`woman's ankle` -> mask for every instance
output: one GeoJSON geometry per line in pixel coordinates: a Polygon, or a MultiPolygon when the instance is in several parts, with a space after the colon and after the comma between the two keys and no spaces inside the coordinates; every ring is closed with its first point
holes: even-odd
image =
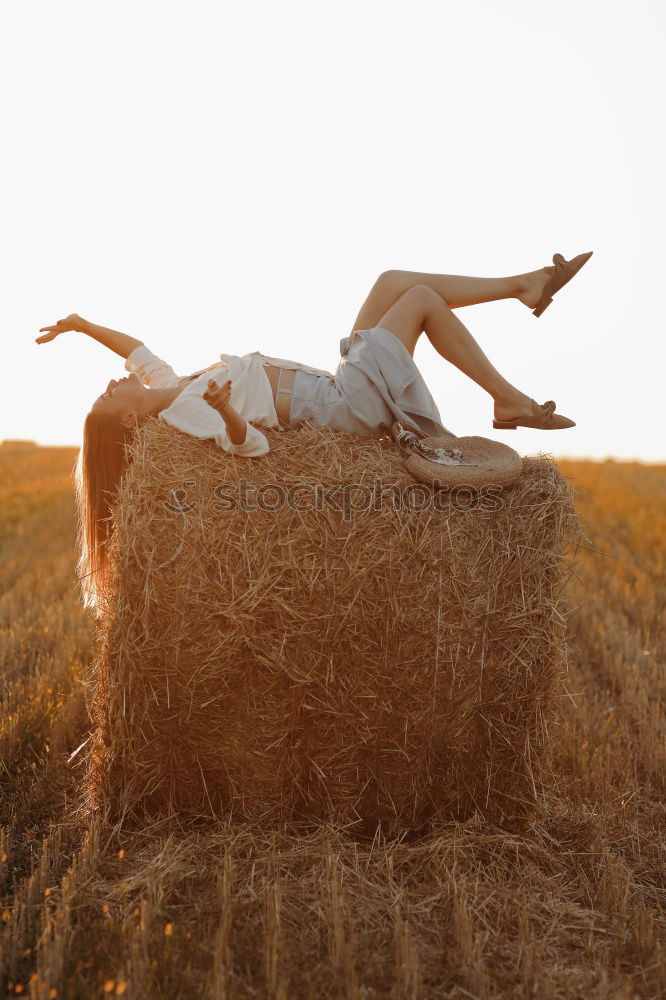
{"type": "Polygon", "coordinates": [[[512,291],[512,297],[520,299],[526,295],[529,291],[533,275],[529,273],[524,273],[511,276],[508,280],[512,291]]]}
{"type": "Polygon", "coordinates": [[[513,389],[503,390],[497,394],[493,394],[493,399],[495,407],[505,408],[515,406],[520,406],[530,402],[530,397],[518,390],[513,389]]]}
{"type": "Polygon", "coordinates": [[[521,391],[507,383],[499,386],[495,391],[491,392],[491,395],[495,404],[506,405],[510,405],[514,403],[524,401],[525,395],[521,391]]]}
{"type": "Polygon", "coordinates": [[[532,401],[530,397],[517,391],[512,394],[504,394],[500,397],[494,397],[494,414],[497,419],[508,419],[514,416],[518,416],[529,415],[532,411],[532,401]]]}

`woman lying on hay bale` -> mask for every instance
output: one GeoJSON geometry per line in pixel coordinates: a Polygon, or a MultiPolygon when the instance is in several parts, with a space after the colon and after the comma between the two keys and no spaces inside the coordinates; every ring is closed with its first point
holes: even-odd
{"type": "Polygon", "coordinates": [[[439,411],[413,359],[415,346],[424,331],[439,354],[486,390],[494,400],[493,428],[512,429],[521,426],[551,430],[574,426],[573,421],[555,412],[553,400],[540,405],[502,378],[452,309],[513,296],[539,316],[560,289],[591,256],[591,251],[566,261],[560,253],[553,254],[553,266],[505,278],[482,278],[392,270],[379,275],[360,311],[350,335],[340,341],[341,360],[334,374],[299,363],[252,352],[242,356],[220,354],[221,361],[191,375],[180,377],[137,338],[96,325],[74,314],[40,330],[36,343],[45,343],[68,330],[82,331],[124,358],[129,377],[110,381],[86,417],[76,476],[84,545],[89,569],[104,562],[103,544],[109,531],[110,498],[119,484],[126,461],[125,446],[135,427],[152,414],[186,434],[214,440],[224,450],[236,456],[260,457],[269,450],[268,440],[258,427],[291,428],[304,422],[370,437],[385,433],[396,422],[418,435],[453,436],[441,423],[439,411]]]}

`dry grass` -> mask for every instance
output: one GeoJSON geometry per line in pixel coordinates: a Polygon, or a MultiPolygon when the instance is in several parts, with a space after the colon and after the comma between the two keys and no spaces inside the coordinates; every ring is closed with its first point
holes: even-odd
{"type": "Polygon", "coordinates": [[[0,878],[3,896],[0,935],[0,968],[8,994],[36,997],[382,997],[660,998],[666,991],[663,942],[664,838],[664,704],[663,609],[665,544],[664,469],[609,463],[559,463],[582,488],[576,503],[590,535],[568,586],[572,647],[547,810],[526,832],[510,833],[477,814],[464,821],[443,821],[421,838],[366,841],[327,823],[296,836],[239,822],[186,821],[176,816],[145,827],[115,826],[98,815],[82,827],[79,820],[83,752],[66,761],[89,733],[78,676],[91,662],[91,624],[82,618],[73,589],[73,504],[66,480],[75,452],[40,448],[21,469],[3,448],[1,472],[15,470],[2,500],[11,522],[1,524],[0,609],[3,672],[0,717],[0,878]]]}

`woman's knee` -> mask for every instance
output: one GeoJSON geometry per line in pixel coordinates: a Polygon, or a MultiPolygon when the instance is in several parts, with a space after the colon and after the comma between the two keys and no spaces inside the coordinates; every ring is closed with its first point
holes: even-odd
{"type": "Polygon", "coordinates": [[[401,281],[401,272],[397,270],[386,270],[380,274],[376,280],[374,287],[375,289],[391,295],[395,298],[403,292],[407,286],[403,278],[401,281]]]}
{"type": "Polygon", "coordinates": [[[394,291],[398,294],[403,294],[412,289],[420,289],[423,296],[428,297],[434,301],[433,296],[441,297],[430,285],[420,282],[413,282],[414,272],[395,269],[391,269],[385,271],[380,274],[376,282],[376,286],[382,286],[390,289],[394,291]]]}
{"type": "Polygon", "coordinates": [[[403,297],[407,297],[421,308],[428,309],[441,303],[442,299],[436,291],[426,284],[418,283],[411,286],[403,292],[403,297]]]}
{"type": "Polygon", "coordinates": [[[398,270],[387,270],[380,274],[375,284],[375,288],[389,301],[393,302],[400,301],[406,296],[413,305],[424,309],[440,307],[445,300],[429,285],[419,282],[413,282],[413,272],[398,270]]]}

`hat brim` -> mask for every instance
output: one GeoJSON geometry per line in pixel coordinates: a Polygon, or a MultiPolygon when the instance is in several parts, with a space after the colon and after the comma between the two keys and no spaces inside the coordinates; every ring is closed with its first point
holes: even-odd
{"type": "Polygon", "coordinates": [[[451,487],[459,485],[474,487],[485,485],[507,486],[516,481],[522,470],[522,458],[514,449],[503,443],[477,436],[458,437],[448,436],[444,437],[426,437],[421,440],[433,447],[456,448],[461,450],[464,462],[474,462],[474,465],[441,465],[416,454],[409,455],[406,459],[406,467],[411,474],[421,481],[436,487],[451,487]]]}

